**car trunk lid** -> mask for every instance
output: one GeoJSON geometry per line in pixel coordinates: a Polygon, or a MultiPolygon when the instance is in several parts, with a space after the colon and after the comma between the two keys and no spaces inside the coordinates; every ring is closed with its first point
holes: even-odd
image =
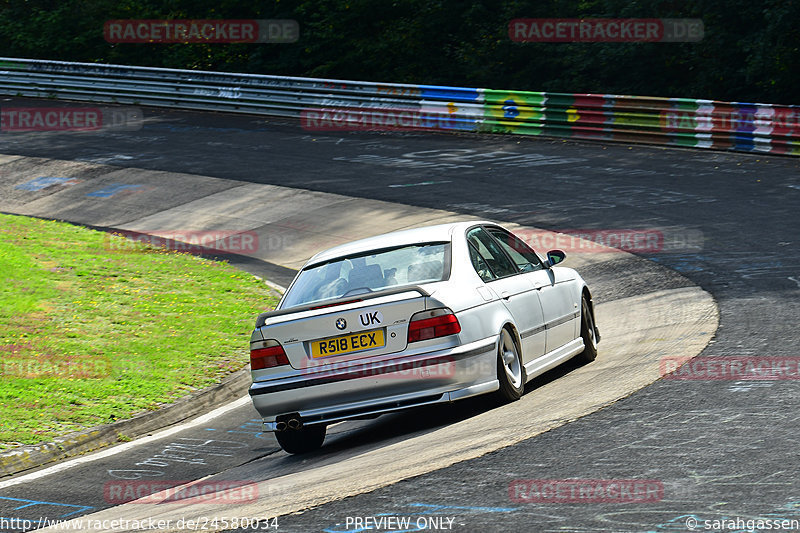
{"type": "Polygon", "coordinates": [[[257,326],[263,339],[275,339],[282,345],[292,367],[297,370],[322,368],[329,369],[332,365],[343,367],[359,363],[368,358],[377,358],[402,351],[406,348],[409,318],[415,313],[426,309],[428,293],[419,287],[413,286],[329,301],[318,304],[264,314],[259,317],[257,326]]]}

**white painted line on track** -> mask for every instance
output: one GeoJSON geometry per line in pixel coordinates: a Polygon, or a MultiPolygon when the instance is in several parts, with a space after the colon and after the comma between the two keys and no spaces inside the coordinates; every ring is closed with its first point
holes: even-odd
{"type": "Polygon", "coordinates": [[[450,183],[452,182],[449,180],[440,180],[438,181],[427,181],[411,183],[401,184],[392,184],[387,187],[391,188],[408,187],[423,186],[439,184],[450,183]]]}
{"type": "Polygon", "coordinates": [[[264,283],[269,287],[281,293],[282,294],[286,292],[286,288],[280,285],[265,279],[263,279],[264,283]]]}
{"type": "Polygon", "coordinates": [[[254,275],[252,276],[261,281],[274,290],[278,291],[281,295],[285,293],[287,289],[281,285],[277,284],[260,276],[254,275]]]}
{"type": "Polygon", "coordinates": [[[158,432],[148,436],[95,453],[58,463],[42,470],[1,482],[0,489],[36,480],[51,474],[59,472],[99,459],[105,458],[180,432],[187,429],[206,423],[211,420],[234,409],[245,405],[251,401],[248,395],[218,408],[191,421],[158,432]]]}

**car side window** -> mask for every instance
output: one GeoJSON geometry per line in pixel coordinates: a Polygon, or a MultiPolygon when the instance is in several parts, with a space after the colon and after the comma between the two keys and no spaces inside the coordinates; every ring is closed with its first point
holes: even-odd
{"type": "Polygon", "coordinates": [[[536,253],[523,241],[511,233],[499,228],[487,228],[487,230],[500,244],[516,264],[520,272],[529,272],[539,270],[545,267],[536,253]]]}
{"type": "MultiPolygon", "coordinates": [[[[510,276],[520,272],[518,268],[514,265],[495,240],[482,228],[476,228],[469,231],[467,235],[468,242],[472,245],[489,268],[496,278],[500,278],[510,276]]],[[[475,266],[474,260],[472,265],[475,266]]]]}
{"type": "Polygon", "coordinates": [[[474,268],[483,281],[487,282],[491,281],[497,277],[490,269],[486,261],[472,243],[468,243],[470,259],[474,268]]]}

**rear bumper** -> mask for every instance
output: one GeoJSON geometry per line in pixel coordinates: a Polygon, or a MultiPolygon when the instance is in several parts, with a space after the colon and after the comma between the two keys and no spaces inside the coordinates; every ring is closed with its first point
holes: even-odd
{"type": "Polygon", "coordinates": [[[325,424],[347,419],[386,413],[419,406],[452,401],[497,390],[499,386],[496,375],[496,336],[461,346],[378,362],[365,363],[347,368],[320,372],[309,375],[253,383],[249,390],[254,406],[263,419],[265,431],[275,431],[276,417],[291,414],[301,419],[304,425],[325,424]]]}

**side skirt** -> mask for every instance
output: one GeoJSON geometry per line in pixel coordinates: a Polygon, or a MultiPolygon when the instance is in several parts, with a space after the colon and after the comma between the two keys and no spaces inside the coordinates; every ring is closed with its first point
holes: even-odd
{"type": "Polygon", "coordinates": [[[528,381],[555,367],[580,353],[584,348],[583,338],[579,337],[578,338],[524,365],[528,381]]]}

